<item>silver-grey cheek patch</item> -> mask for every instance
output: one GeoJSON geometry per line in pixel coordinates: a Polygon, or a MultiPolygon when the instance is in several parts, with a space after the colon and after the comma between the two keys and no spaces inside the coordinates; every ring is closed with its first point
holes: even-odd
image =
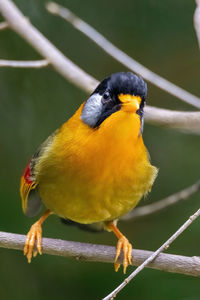
{"type": "Polygon", "coordinates": [[[101,100],[102,98],[102,96],[97,93],[95,94],[94,94],[88,99],[83,108],[81,116],[81,120],[86,124],[92,127],[94,127],[99,119],[99,118],[101,115],[103,109],[103,105],[101,100]]]}

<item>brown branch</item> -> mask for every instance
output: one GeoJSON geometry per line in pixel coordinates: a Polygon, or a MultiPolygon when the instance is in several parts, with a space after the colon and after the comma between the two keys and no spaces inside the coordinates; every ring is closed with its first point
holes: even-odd
{"type": "MultiPolygon", "coordinates": [[[[89,261],[94,262],[113,263],[115,256],[115,247],[100,245],[67,241],[58,239],[42,238],[42,245],[43,253],[53,255],[67,257],[73,257],[79,260],[89,261]]],[[[194,257],[190,257],[168,254],[161,254],[147,267],[168,272],[177,273],[193,276],[200,277],[200,258],[195,256],[194,257]]],[[[0,248],[13,249],[22,251],[23,249],[26,237],[25,235],[2,232],[0,232],[0,248]]],[[[134,261],[134,265],[137,266],[144,262],[153,252],[149,251],[133,249],[134,261]]],[[[120,261],[122,264],[122,257],[120,257],[120,261]]]]}
{"type": "Polygon", "coordinates": [[[196,7],[194,15],[194,26],[196,33],[199,47],[200,49],[200,0],[196,0],[196,7]]]}
{"type": "Polygon", "coordinates": [[[0,59],[0,67],[5,67],[22,68],[41,68],[45,67],[50,63],[46,60],[29,61],[18,61],[6,60],[0,59]]]}
{"type": "Polygon", "coordinates": [[[136,218],[144,216],[149,215],[162,210],[182,200],[185,200],[195,193],[200,190],[200,181],[199,179],[196,183],[190,186],[189,187],[178,192],[163,199],[152,204],[136,208],[132,211],[120,219],[120,220],[127,221],[132,220],[136,218]]]}
{"type": "Polygon", "coordinates": [[[119,286],[107,296],[102,300],[107,300],[112,299],[130,282],[133,278],[147,266],[154,261],[157,256],[163,251],[166,249],[168,249],[169,245],[188,227],[190,226],[192,222],[198,218],[200,214],[200,209],[199,209],[181,226],[165,243],[148,258],[138,267],[137,266],[136,270],[131,273],[119,286]]]}
{"type": "Polygon", "coordinates": [[[132,58],[115,46],[101,34],[87,23],[78,17],[68,9],[59,5],[54,2],[49,2],[46,7],[49,12],[53,14],[57,15],[61,17],[67,21],[75,28],[80,31],[88,37],[107,53],[119,62],[131,70],[142,76],[145,79],[161,89],[174,96],[195,107],[200,108],[200,98],[195,96],[158,75],[153,72],[132,58]]]}
{"type": "MultiPolygon", "coordinates": [[[[82,70],[67,58],[36,29],[22,14],[12,1],[8,0],[0,0],[0,11],[8,23],[11,28],[15,31],[43,56],[46,60],[50,62],[53,67],[64,77],[70,81],[76,86],[82,89],[87,92],[91,93],[98,83],[98,81],[82,70]]],[[[145,119],[148,122],[153,124],[158,125],[180,129],[191,132],[198,133],[200,132],[200,112],[179,112],[173,111],[147,106],[145,109],[146,114],[145,119]]]]}

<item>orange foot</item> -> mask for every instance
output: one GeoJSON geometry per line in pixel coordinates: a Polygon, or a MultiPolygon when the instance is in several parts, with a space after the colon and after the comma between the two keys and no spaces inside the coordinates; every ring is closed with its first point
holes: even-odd
{"type": "Polygon", "coordinates": [[[120,265],[117,261],[120,255],[122,249],[123,251],[123,271],[125,275],[126,271],[126,270],[129,264],[131,265],[132,263],[132,246],[129,242],[127,238],[122,234],[113,222],[110,223],[105,226],[116,235],[118,239],[115,259],[114,266],[116,272],[117,272],[120,266],[120,265]]]}
{"type": "Polygon", "coordinates": [[[123,235],[119,238],[119,239],[117,243],[116,255],[114,265],[115,271],[117,272],[120,266],[120,265],[117,261],[119,256],[121,252],[122,249],[123,251],[123,271],[125,275],[126,271],[126,270],[129,264],[131,265],[132,263],[132,246],[129,242],[127,238],[123,235]]]}
{"type": "Polygon", "coordinates": [[[41,225],[38,220],[37,222],[32,225],[30,230],[27,235],[25,244],[24,249],[24,256],[25,254],[28,260],[28,263],[31,263],[32,256],[36,256],[38,254],[36,253],[42,254],[41,239],[42,241],[42,229],[41,225]],[[37,242],[37,250],[33,251],[34,247],[36,240],[37,242]]]}
{"type": "Polygon", "coordinates": [[[37,254],[38,252],[41,256],[42,252],[42,244],[41,246],[42,238],[42,226],[41,226],[44,221],[51,213],[48,209],[39,220],[32,225],[26,237],[26,239],[24,249],[24,255],[27,257],[28,263],[31,263],[32,256],[34,256],[34,258],[37,254]],[[37,242],[37,245],[35,251],[34,248],[35,242],[37,242]]]}

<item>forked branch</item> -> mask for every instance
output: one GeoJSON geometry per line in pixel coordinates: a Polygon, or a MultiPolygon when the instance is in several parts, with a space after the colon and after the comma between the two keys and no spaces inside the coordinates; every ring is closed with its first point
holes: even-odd
{"type": "Polygon", "coordinates": [[[74,64],[59,51],[53,44],[49,42],[47,38],[42,35],[29,21],[20,11],[12,1],[8,0],[0,0],[0,11],[3,16],[8,23],[10,28],[11,28],[16,32],[23,38],[35,49],[46,59],[52,64],[52,65],[62,76],[81,88],[86,91],[89,92],[96,86],[98,82],[93,78],[74,64]],[[79,80],[76,80],[78,76],[79,80]]]}

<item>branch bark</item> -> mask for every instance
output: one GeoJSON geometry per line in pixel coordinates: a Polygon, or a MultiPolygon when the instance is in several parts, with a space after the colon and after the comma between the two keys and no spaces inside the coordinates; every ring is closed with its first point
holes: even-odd
{"type": "MultiPolygon", "coordinates": [[[[51,43],[32,25],[30,23],[22,14],[12,1],[8,0],[0,0],[0,11],[6,20],[10,27],[29,43],[34,48],[48,61],[49,61],[56,71],[60,73],[65,78],[71,82],[76,86],[87,92],[91,93],[99,82],[88,74],[82,70],[67,58],[51,43]]],[[[200,112],[183,112],[173,111],[147,106],[145,109],[146,114],[145,119],[149,123],[173,128],[182,129],[189,132],[200,133],[200,112]]]]}
{"type": "Polygon", "coordinates": [[[187,112],[175,111],[164,109],[159,108],[151,106],[146,106],[145,109],[145,121],[149,123],[154,125],[161,126],[169,128],[173,128],[182,130],[184,132],[189,132],[193,133],[200,134],[200,112],[187,112]]]}
{"type": "Polygon", "coordinates": [[[129,56],[114,45],[101,34],[87,23],[78,17],[67,8],[61,6],[54,2],[49,2],[46,7],[49,12],[56,15],[60,16],[68,22],[75,28],[84,34],[94,42],[102,49],[116,60],[129,69],[138,74],[151,83],[159,88],[191,105],[196,106],[194,107],[200,108],[200,101],[199,97],[197,97],[188,92],[172,83],[160,76],[156,74],[141,64],[129,56]]]}
{"type": "Polygon", "coordinates": [[[120,219],[120,220],[127,221],[131,220],[144,216],[149,215],[162,210],[182,200],[186,200],[187,199],[193,194],[200,190],[200,181],[199,179],[196,183],[190,186],[189,187],[178,192],[152,204],[136,208],[132,211],[120,219]]]}
{"type": "Polygon", "coordinates": [[[46,67],[49,63],[48,61],[44,59],[45,60],[29,61],[16,61],[6,60],[0,59],[0,67],[5,67],[22,68],[41,68],[46,67]]]}
{"type": "MultiPolygon", "coordinates": [[[[79,260],[97,262],[113,263],[115,258],[115,247],[100,245],[67,241],[58,239],[42,238],[42,245],[43,253],[53,255],[67,257],[73,257],[79,260]]],[[[168,272],[177,273],[198,277],[200,277],[200,258],[195,256],[191,257],[182,256],[170,254],[161,254],[147,267],[168,272]]],[[[13,249],[22,251],[23,249],[26,237],[25,235],[2,232],[0,232],[0,248],[13,249]]],[[[134,263],[135,266],[141,265],[153,252],[141,250],[133,249],[134,263]]],[[[122,264],[122,255],[119,260],[122,264]]]]}

